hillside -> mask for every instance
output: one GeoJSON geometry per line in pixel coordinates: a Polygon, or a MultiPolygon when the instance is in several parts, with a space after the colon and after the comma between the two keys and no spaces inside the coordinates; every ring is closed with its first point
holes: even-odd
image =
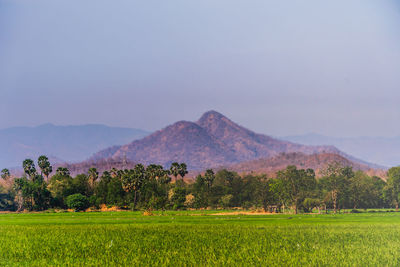
{"type": "Polygon", "coordinates": [[[385,166],[398,166],[400,163],[400,137],[352,137],[346,138],[332,137],[316,134],[305,134],[307,135],[290,136],[282,137],[283,140],[309,145],[321,144],[326,145],[333,145],[346,153],[348,153],[356,157],[364,159],[367,161],[376,163],[385,166]]]}
{"type": "Polygon", "coordinates": [[[100,125],[62,126],[58,126],[51,124],[47,124],[36,127],[17,127],[0,130],[0,167],[8,167],[21,166],[22,161],[26,158],[31,158],[35,159],[40,155],[44,154],[48,156],[53,163],[60,163],[66,161],[70,161],[75,162],[84,160],[97,151],[115,145],[121,145],[136,139],[141,138],[148,134],[146,131],[136,129],[111,127],[100,125]]]}
{"type": "Polygon", "coordinates": [[[278,171],[284,169],[289,165],[294,165],[299,168],[304,169],[310,168],[315,170],[318,176],[329,164],[336,162],[344,166],[351,166],[355,170],[361,170],[366,172],[371,175],[376,175],[381,177],[385,177],[385,172],[380,170],[371,169],[368,165],[352,161],[338,154],[326,153],[308,155],[303,153],[294,153],[283,153],[273,157],[254,160],[231,165],[224,168],[244,174],[247,173],[265,173],[269,175],[273,175],[278,171]]]}
{"type": "Polygon", "coordinates": [[[128,144],[123,146],[106,149],[95,154],[91,159],[93,161],[110,158],[116,160],[125,158],[133,162],[141,162],[145,164],[155,163],[168,166],[175,161],[187,163],[190,170],[197,170],[224,165],[229,165],[245,161],[276,156],[282,153],[286,153],[299,152],[308,155],[308,154],[331,153],[338,154],[342,152],[332,146],[312,146],[296,144],[291,142],[279,140],[263,134],[258,134],[235,123],[216,111],[208,111],[196,122],[180,121],[154,133],[142,139],[134,141],[128,144]]]}

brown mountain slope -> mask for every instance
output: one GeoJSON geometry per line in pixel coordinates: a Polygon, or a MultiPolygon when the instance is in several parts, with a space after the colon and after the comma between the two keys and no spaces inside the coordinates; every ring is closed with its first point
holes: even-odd
{"type": "Polygon", "coordinates": [[[333,146],[307,146],[279,140],[265,135],[255,133],[233,122],[218,112],[210,111],[204,114],[196,123],[192,122],[182,121],[178,122],[152,134],[142,139],[120,147],[114,147],[98,152],[90,160],[97,160],[109,158],[116,160],[125,158],[130,161],[135,162],[140,162],[145,164],[154,163],[168,166],[175,161],[187,163],[189,169],[197,170],[242,162],[262,158],[272,157],[283,153],[300,152],[305,154],[326,153],[342,153],[333,146]]]}
{"type": "Polygon", "coordinates": [[[145,138],[121,147],[117,150],[106,150],[96,154],[93,159],[100,159],[105,157],[109,157],[116,159],[125,157],[130,160],[140,162],[146,164],[154,163],[169,166],[173,161],[186,162],[191,169],[200,169],[206,166],[215,166],[223,164],[227,162],[234,162],[234,158],[228,153],[225,153],[226,150],[220,142],[210,135],[201,127],[196,123],[184,121],[180,121],[161,130],[145,138]]]}
{"type": "Polygon", "coordinates": [[[214,111],[209,111],[202,116],[197,123],[207,131],[207,133],[213,136],[222,143],[234,154],[235,158],[238,162],[255,159],[256,158],[264,158],[273,156],[283,152],[289,153],[292,152],[302,152],[307,154],[327,152],[336,153],[340,152],[334,146],[307,146],[293,143],[276,139],[266,135],[258,134],[238,125],[219,113],[214,111]]]}
{"type": "Polygon", "coordinates": [[[320,175],[323,170],[330,164],[336,162],[343,166],[351,166],[355,170],[361,170],[366,172],[370,175],[376,175],[381,177],[385,177],[385,171],[372,169],[368,166],[364,164],[354,162],[338,154],[326,153],[306,155],[307,154],[295,152],[297,153],[282,153],[274,157],[254,160],[226,166],[227,169],[235,171],[242,174],[251,173],[259,174],[261,173],[265,173],[269,175],[275,175],[277,171],[285,169],[289,165],[294,165],[298,168],[305,169],[310,168],[315,170],[317,175],[320,175]]]}

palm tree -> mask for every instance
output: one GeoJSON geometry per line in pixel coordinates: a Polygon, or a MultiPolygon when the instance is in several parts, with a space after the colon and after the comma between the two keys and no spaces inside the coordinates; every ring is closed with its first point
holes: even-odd
{"type": "Polygon", "coordinates": [[[45,156],[43,155],[38,158],[38,165],[41,170],[41,174],[46,176],[46,181],[48,181],[48,178],[50,174],[52,171],[53,170],[48,158],[45,156]]]}
{"type": "Polygon", "coordinates": [[[158,180],[165,175],[165,171],[163,168],[163,166],[154,164],[150,164],[146,169],[146,176],[151,180],[158,180]]]}
{"type": "Polygon", "coordinates": [[[187,165],[185,163],[181,163],[179,168],[179,172],[178,170],[180,176],[181,176],[183,182],[184,176],[188,173],[187,169],[187,165]]]}
{"type": "Polygon", "coordinates": [[[33,160],[29,159],[25,159],[23,162],[23,168],[26,175],[27,175],[32,179],[36,174],[36,170],[35,165],[33,160]]]}
{"type": "Polygon", "coordinates": [[[88,176],[91,183],[92,187],[94,187],[95,182],[98,178],[99,174],[97,170],[98,169],[91,167],[88,171],[88,176]]]}
{"type": "Polygon", "coordinates": [[[8,179],[10,176],[10,171],[7,169],[3,169],[1,172],[1,178],[5,179],[3,180],[8,180],[8,179]]]}
{"type": "Polygon", "coordinates": [[[125,171],[122,175],[121,180],[122,180],[122,184],[124,191],[130,193],[130,192],[134,192],[134,208],[135,210],[137,199],[137,194],[138,192],[141,188],[145,179],[145,169],[143,165],[141,164],[137,164],[134,169],[125,171]]]}
{"type": "Polygon", "coordinates": [[[68,168],[63,167],[59,167],[58,169],[57,167],[56,174],[56,175],[63,176],[61,177],[66,177],[70,176],[70,170],[69,172],[68,168]]]}
{"type": "Polygon", "coordinates": [[[179,163],[175,162],[171,164],[170,170],[171,176],[172,174],[175,178],[175,182],[177,181],[177,177],[179,174],[180,167],[179,163]]]}
{"type": "Polygon", "coordinates": [[[215,178],[215,175],[213,170],[211,169],[207,169],[204,176],[205,181],[207,185],[208,190],[210,190],[210,186],[211,187],[213,182],[215,178]]]}

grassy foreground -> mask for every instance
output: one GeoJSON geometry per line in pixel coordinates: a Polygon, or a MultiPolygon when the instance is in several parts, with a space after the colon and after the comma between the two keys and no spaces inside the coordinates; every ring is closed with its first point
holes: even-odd
{"type": "Polygon", "coordinates": [[[153,216],[143,216],[138,212],[105,212],[103,213],[52,213],[30,214],[0,214],[0,265],[5,266],[86,265],[138,265],[142,266],[167,265],[216,265],[321,266],[400,266],[400,213],[351,214],[331,215],[235,215],[224,216],[205,214],[201,212],[170,212],[153,216]]]}

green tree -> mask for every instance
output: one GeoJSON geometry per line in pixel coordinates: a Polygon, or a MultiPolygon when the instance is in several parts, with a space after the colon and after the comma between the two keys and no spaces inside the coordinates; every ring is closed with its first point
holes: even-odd
{"type": "Polygon", "coordinates": [[[221,205],[223,208],[227,208],[231,207],[231,202],[233,198],[233,195],[229,194],[222,196],[220,200],[221,204],[221,205]]]}
{"type": "Polygon", "coordinates": [[[389,202],[391,202],[395,207],[397,212],[399,209],[400,187],[400,166],[398,167],[394,167],[389,169],[387,173],[388,178],[387,180],[387,184],[385,188],[385,195],[389,202]]]}
{"type": "Polygon", "coordinates": [[[336,213],[341,200],[343,204],[348,196],[350,179],[354,176],[354,172],[353,172],[351,167],[347,166],[342,166],[340,163],[336,162],[335,163],[329,164],[327,168],[324,170],[325,178],[320,180],[321,184],[328,190],[333,204],[334,213],[336,213]]]}
{"type": "Polygon", "coordinates": [[[192,191],[195,196],[195,200],[194,207],[197,208],[206,208],[208,205],[208,197],[211,190],[208,190],[205,180],[203,176],[199,174],[192,185],[192,191]]]}
{"type": "Polygon", "coordinates": [[[10,171],[7,169],[3,169],[1,172],[1,178],[5,180],[8,180],[10,177],[10,171]]]}
{"type": "Polygon", "coordinates": [[[23,162],[23,168],[26,175],[31,179],[36,175],[36,170],[35,165],[33,160],[29,159],[25,159],[23,162]]]}
{"type": "Polygon", "coordinates": [[[98,184],[95,191],[98,203],[95,204],[103,204],[112,205],[123,206],[124,204],[125,191],[123,190],[121,180],[114,177],[109,172],[105,171],[102,175],[98,184]]]}
{"type": "Polygon", "coordinates": [[[13,201],[14,197],[12,193],[11,192],[6,190],[1,186],[0,187],[0,211],[4,211],[15,210],[15,202],[13,201]]]}
{"type": "Polygon", "coordinates": [[[181,177],[182,180],[182,182],[184,178],[187,173],[188,173],[187,169],[187,165],[185,163],[181,163],[179,167],[179,171],[178,172],[181,177]]]}
{"type": "Polygon", "coordinates": [[[305,209],[307,212],[311,212],[314,208],[318,208],[318,211],[320,211],[320,207],[321,203],[320,199],[316,198],[305,198],[303,202],[303,205],[305,209]]]}
{"type": "Polygon", "coordinates": [[[44,210],[50,206],[51,195],[47,188],[46,183],[41,175],[37,175],[28,180],[26,177],[14,179],[14,188],[17,193],[17,198],[19,198],[18,203],[18,210],[20,210],[24,207],[30,210],[44,210]]]}
{"type": "Polygon", "coordinates": [[[97,169],[93,167],[88,170],[88,176],[92,189],[94,189],[95,185],[95,183],[97,180],[99,176],[99,171],[98,173],[97,169]]]}
{"type": "Polygon", "coordinates": [[[281,179],[284,183],[284,188],[285,194],[288,199],[288,201],[294,208],[296,215],[298,212],[298,208],[303,199],[308,196],[309,192],[315,189],[316,183],[315,174],[312,169],[303,170],[305,169],[297,169],[296,166],[289,166],[283,171],[279,171],[277,174],[278,179],[281,179]]]}
{"type": "Polygon", "coordinates": [[[41,170],[41,174],[45,176],[46,177],[46,181],[48,181],[49,175],[52,173],[53,169],[50,163],[48,158],[45,156],[43,155],[38,158],[38,165],[41,170]]]}
{"type": "Polygon", "coordinates": [[[170,170],[171,176],[172,174],[175,178],[175,183],[177,180],[177,178],[180,172],[180,164],[176,162],[175,162],[171,164],[170,170]]]}
{"type": "Polygon", "coordinates": [[[143,165],[141,164],[137,164],[134,169],[126,171],[122,176],[121,178],[122,184],[124,191],[129,193],[133,192],[134,194],[134,200],[133,207],[135,210],[137,201],[137,195],[142,186],[145,179],[145,169],[143,165]]]}
{"type": "Polygon", "coordinates": [[[172,208],[172,209],[176,210],[183,209],[185,208],[186,196],[186,189],[181,187],[174,187],[176,188],[172,188],[169,193],[169,200],[171,204],[172,208]]]}
{"type": "Polygon", "coordinates": [[[56,174],[51,177],[48,185],[47,188],[50,192],[53,198],[53,206],[59,207],[62,208],[66,208],[66,204],[65,201],[66,197],[73,194],[78,192],[74,186],[72,177],[68,175],[63,175],[66,173],[61,172],[57,172],[56,174]]]}
{"type": "Polygon", "coordinates": [[[78,193],[79,194],[74,194],[67,197],[66,199],[66,203],[68,207],[75,210],[76,211],[83,211],[89,207],[89,202],[87,197],[83,195],[78,193]]]}
{"type": "Polygon", "coordinates": [[[207,186],[208,191],[210,190],[211,186],[212,186],[215,179],[215,175],[213,170],[211,169],[207,169],[204,175],[204,180],[207,186]]]}
{"type": "Polygon", "coordinates": [[[58,169],[57,167],[56,174],[56,175],[65,176],[70,176],[70,172],[68,168],[63,167],[59,167],[58,169]]]}
{"type": "Polygon", "coordinates": [[[233,199],[231,201],[231,206],[241,206],[243,202],[242,203],[242,198],[243,180],[238,173],[224,169],[219,171],[215,174],[215,178],[209,196],[209,205],[213,206],[215,207],[219,205],[219,201],[222,196],[229,194],[233,195],[233,199]]]}
{"type": "Polygon", "coordinates": [[[84,174],[80,174],[73,178],[72,180],[73,192],[78,193],[79,193],[88,197],[92,196],[93,193],[88,176],[84,174]]]}
{"type": "Polygon", "coordinates": [[[256,189],[255,193],[258,197],[259,198],[264,211],[267,212],[267,211],[272,212],[272,211],[276,212],[278,211],[279,201],[279,196],[281,196],[281,191],[277,190],[275,193],[274,189],[279,189],[279,187],[275,187],[275,184],[281,180],[275,179],[271,179],[265,176],[260,176],[259,179],[259,184],[256,189]]]}

